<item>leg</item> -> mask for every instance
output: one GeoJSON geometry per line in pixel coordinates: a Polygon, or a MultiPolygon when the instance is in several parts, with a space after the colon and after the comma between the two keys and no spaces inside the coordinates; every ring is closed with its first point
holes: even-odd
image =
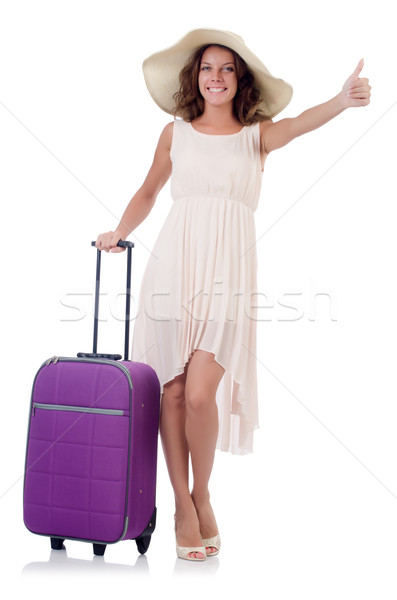
{"type": "Polygon", "coordinates": [[[160,432],[164,454],[168,469],[171,482],[176,498],[181,497],[189,493],[188,447],[185,434],[185,422],[186,418],[185,399],[185,388],[186,370],[185,373],[176,377],[170,382],[164,385],[163,395],[161,400],[160,423],[160,432]]]}
{"type": "MultiPolygon", "coordinates": [[[[197,515],[189,490],[189,450],[185,434],[186,411],[185,398],[185,385],[187,366],[184,373],[176,377],[170,382],[164,385],[163,395],[161,400],[160,431],[164,454],[175,497],[177,541],[180,546],[202,546],[197,515]]],[[[197,558],[204,558],[201,553],[192,554],[197,558]]]]}
{"type": "Polygon", "coordinates": [[[225,369],[215,361],[213,354],[202,350],[196,350],[189,363],[185,387],[186,411],[186,437],[191,457],[194,482],[192,493],[192,497],[199,520],[200,531],[202,538],[209,538],[215,536],[217,532],[217,527],[214,515],[209,501],[210,497],[208,486],[214,460],[218,428],[218,415],[216,403],[216,391],[225,369]]]}

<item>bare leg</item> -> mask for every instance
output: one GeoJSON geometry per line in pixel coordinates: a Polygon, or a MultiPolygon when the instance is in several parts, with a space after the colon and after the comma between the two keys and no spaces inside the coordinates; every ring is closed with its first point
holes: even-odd
{"type": "Polygon", "coordinates": [[[182,496],[189,492],[189,481],[188,483],[189,472],[188,467],[189,453],[185,432],[186,409],[185,408],[185,386],[186,372],[176,377],[170,382],[164,385],[163,394],[161,402],[160,421],[160,431],[164,454],[166,461],[172,486],[177,497],[182,496]]]}
{"type": "Polygon", "coordinates": [[[202,350],[196,350],[192,356],[189,363],[185,387],[186,411],[186,438],[191,456],[192,467],[194,479],[193,489],[191,494],[196,510],[199,522],[201,538],[207,538],[215,536],[218,532],[217,526],[210,502],[210,497],[208,485],[213,466],[218,432],[218,413],[216,403],[216,391],[225,369],[215,361],[213,354],[202,350]]]}
{"type": "MultiPolygon", "coordinates": [[[[185,395],[186,366],[185,373],[175,378],[164,386],[161,404],[160,427],[161,440],[169,474],[175,497],[175,513],[177,541],[180,546],[202,546],[198,518],[189,489],[189,450],[185,434],[186,412],[185,395]]],[[[202,553],[191,553],[192,557],[203,558],[202,553]]]]}

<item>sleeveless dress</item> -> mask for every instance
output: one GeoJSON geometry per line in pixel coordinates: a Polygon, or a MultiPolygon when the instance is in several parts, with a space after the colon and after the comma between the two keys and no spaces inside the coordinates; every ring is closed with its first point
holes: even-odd
{"type": "Polygon", "coordinates": [[[199,132],[187,121],[174,119],[170,156],[172,161],[171,192],[173,203],[148,260],[142,280],[132,341],[132,360],[149,364],[156,372],[162,387],[183,371],[194,350],[201,349],[214,354],[214,359],[226,370],[216,392],[219,422],[218,449],[236,454],[252,453],[254,431],[258,426],[256,320],[257,262],[254,212],[257,208],[262,182],[259,123],[244,127],[236,134],[214,135],[199,132]]]}

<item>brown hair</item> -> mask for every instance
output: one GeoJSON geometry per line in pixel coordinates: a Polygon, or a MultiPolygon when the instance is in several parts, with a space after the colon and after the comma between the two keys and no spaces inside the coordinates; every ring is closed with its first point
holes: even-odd
{"type": "Polygon", "coordinates": [[[189,122],[201,115],[204,111],[204,100],[199,90],[198,83],[198,78],[202,56],[205,50],[211,46],[218,46],[230,51],[233,54],[236,66],[237,90],[233,104],[235,116],[241,124],[248,125],[267,120],[272,120],[259,107],[262,101],[259,90],[255,86],[255,79],[244,60],[233,50],[225,46],[217,44],[208,44],[202,46],[195,51],[186,62],[179,75],[180,87],[179,91],[174,94],[175,106],[173,114],[180,117],[189,122]]]}

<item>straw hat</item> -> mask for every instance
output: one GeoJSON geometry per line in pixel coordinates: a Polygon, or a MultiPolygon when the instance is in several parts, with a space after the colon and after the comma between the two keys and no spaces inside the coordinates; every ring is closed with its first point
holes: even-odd
{"type": "Polygon", "coordinates": [[[267,68],[247,46],[239,35],[228,31],[206,28],[192,30],[174,45],[152,55],[145,59],[142,66],[146,84],[150,94],[159,107],[171,115],[175,106],[173,94],[180,90],[179,74],[189,57],[198,47],[208,44],[219,44],[230,48],[239,54],[242,59],[246,62],[255,79],[255,83],[263,100],[260,107],[268,116],[273,117],[283,110],[291,100],[293,90],[292,86],[283,80],[272,76],[267,68]]]}

